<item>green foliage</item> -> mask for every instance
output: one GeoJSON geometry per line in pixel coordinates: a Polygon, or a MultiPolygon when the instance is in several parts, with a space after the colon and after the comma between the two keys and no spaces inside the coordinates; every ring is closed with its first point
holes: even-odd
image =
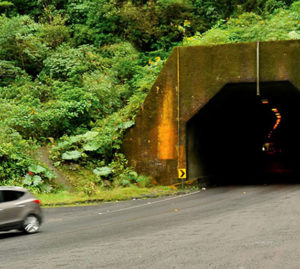
{"type": "Polygon", "coordinates": [[[265,12],[272,13],[277,9],[282,8],[286,8],[286,5],[284,1],[272,0],[267,0],[266,4],[265,2],[265,6],[264,8],[265,12]]]}
{"type": "Polygon", "coordinates": [[[125,29],[124,33],[127,39],[143,50],[149,51],[152,50],[163,49],[168,50],[173,45],[181,40],[184,34],[179,28],[184,22],[186,20],[192,19],[192,6],[186,1],[157,1],[155,5],[153,1],[149,1],[144,5],[140,5],[129,2],[124,3],[120,11],[121,19],[125,29]],[[143,16],[139,15],[143,13],[143,16]]]}
{"type": "Polygon", "coordinates": [[[61,157],[63,161],[64,160],[76,160],[80,158],[81,157],[81,153],[79,151],[73,150],[75,151],[67,151],[63,153],[61,157]]]}
{"type": "Polygon", "coordinates": [[[86,44],[86,43],[93,44],[96,46],[100,46],[114,43],[120,40],[119,36],[121,35],[122,29],[122,25],[120,22],[120,18],[118,9],[113,0],[83,1],[73,1],[68,2],[67,9],[66,8],[69,19],[69,21],[73,26],[74,36],[74,40],[77,45],[86,44]]]}
{"type": "Polygon", "coordinates": [[[13,6],[15,5],[11,2],[7,1],[0,1],[0,12],[4,10],[13,6]]]}
{"type": "Polygon", "coordinates": [[[298,12],[299,14],[300,10],[300,1],[298,1],[294,2],[290,7],[290,10],[293,12],[298,12]]]}
{"type": "MultiPolygon", "coordinates": [[[[72,134],[79,128],[85,130],[94,126],[97,120],[112,114],[125,105],[135,89],[143,86],[143,90],[149,89],[157,74],[162,65],[160,60],[149,67],[139,68],[139,54],[129,44],[125,43],[112,46],[107,46],[98,51],[90,46],[82,46],[77,49],[64,46],[60,47],[44,61],[44,68],[37,80],[33,82],[23,76],[13,84],[0,89],[0,103],[3,103],[0,117],[6,124],[15,129],[25,137],[33,137],[37,139],[45,137],[58,137],[65,133],[72,134]],[[138,83],[139,78],[141,82],[149,82],[146,86],[138,83]]],[[[90,147],[95,145],[85,145],[86,150],[90,147]]]]}
{"type": "Polygon", "coordinates": [[[26,75],[25,74],[25,73],[21,68],[16,66],[12,61],[8,61],[0,60],[0,87],[8,84],[13,82],[22,76],[26,75]]]}
{"type": "Polygon", "coordinates": [[[262,16],[252,13],[245,13],[236,18],[231,18],[224,24],[219,25],[203,34],[185,38],[184,43],[186,45],[199,45],[224,43],[239,42],[246,42],[259,40],[263,41],[274,40],[300,39],[300,13],[294,10],[298,2],[296,2],[292,5],[290,10],[276,9],[273,13],[262,16]]]}
{"type": "Polygon", "coordinates": [[[71,30],[65,25],[66,21],[66,18],[59,14],[52,14],[50,11],[50,14],[47,14],[47,18],[45,22],[41,25],[39,33],[40,38],[42,38],[43,42],[44,42],[53,49],[61,45],[69,40],[71,30]]]}
{"type": "Polygon", "coordinates": [[[14,130],[0,123],[0,183],[6,185],[15,185],[31,187],[36,190],[50,192],[54,185],[51,181],[55,176],[50,170],[36,163],[36,161],[30,156],[30,152],[34,150],[37,146],[31,141],[26,141],[14,130]]]}
{"type": "Polygon", "coordinates": [[[193,0],[193,5],[196,8],[195,13],[196,16],[201,16],[210,27],[214,25],[218,20],[224,19],[230,16],[235,10],[239,2],[244,2],[246,1],[228,0],[221,0],[217,1],[207,0],[193,0]]]}
{"type": "Polygon", "coordinates": [[[113,181],[112,185],[115,187],[126,187],[132,184],[136,184],[136,179],[138,176],[136,172],[131,169],[133,168],[128,167],[128,162],[123,154],[117,153],[116,153],[114,157],[114,158],[109,165],[109,166],[112,170],[113,174],[113,181]]]}
{"type": "Polygon", "coordinates": [[[41,15],[42,11],[42,1],[24,0],[13,0],[14,8],[12,14],[17,15],[15,14],[26,15],[26,14],[29,15],[37,17],[35,16],[41,15]]]}
{"type": "Polygon", "coordinates": [[[129,43],[125,42],[121,43],[117,43],[113,45],[107,46],[102,47],[100,51],[101,55],[105,58],[105,62],[109,67],[111,73],[115,73],[117,78],[121,83],[131,79],[136,72],[137,67],[140,56],[136,49],[129,43]]]}
{"type": "Polygon", "coordinates": [[[44,67],[40,75],[43,76],[48,76],[54,79],[68,80],[79,80],[81,75],[86,72],[95,70],[100,63],[94,58],[97,57],[93,53],[95,49],[91,46],[84,46],[77,48],[73,48],[68,45],[62,45],[55,50],[44,62],[44,67]]]}
{"type": "Polygon", "coordinates": [[[285,8],[289,6],[294,2],[298,0],[261,0],[257,1],[253,0],[243,0],[241,1],[237,1],[240,6],[242,7],[242,11],[245,12],[254,12],[259,14],[263,14],[265,11],[270,12],[271,12],[278,8],[285,8]]]}
{"type": "Polygon", "coordinates": [[[165,61],[160,58],[162,57],[157,56],[152,58],[148,59],[147,65],[140,67],[137,68],[136,72],[131,81],[129,81],[131,87],[135,88],[139,92],[143,91],[146,92],[151,89],[152,86],[159,73],[162,68],[165,61]]]}
{"type": "Polygon", "coordinates": [[[73,24],[72,25],[80,24],[84,24],[87,20],[87,15],[89,14],[90,8],[90,1],[76,0],[69,0],[68,3],[66,10],[69,18],[69,22],[73,24]]]}
{"type": "Polygon", "coordinates": [[[47,137],[56,137],[61,135],[68,130],[70,132],[82,124],[89,122],[88,110],[91,106],[90,99],[86,96],[86,92],[82,88],[78,88],[62,83],[54,84],[52,88],[36,83],[29,83],[23,86],[26,90],[22,91],[23,87],[17,87],[15,91],[11,91],[11,88],[4,88],[2,92],[3,101],[0,100],[3,104],[0,110],[2,113],[0,117],[6,124],[19,132],[25,137],[32,137],[36,138],[47,137]]]}
{"type": "Polygon", "coordinates": [[[131,185],[136,185],[142,188],[151,186],[151,178],[146,176],[140,175],[139,175],[130,167],[128,167],[128,162],[123,154],[116,153],[113,160],[108,167],[112,168],[113,176],[113,186],[118,187],[127,187],[131,185]]]}
{"type": "Polygon", "coordinates": [[[152,186],[151,182],[151,178],[147,176],[141,175],[137,177],[136,180],[137,185],[142,188],[148,187],[152,186]]]}
{"type": "Polygon", "coordinates": [[[33,191],[44,192],[48,193],[52,190],[54,186],[51,180],[55,178],[55,177],[54,173],[50,170],[40,165],[35,164],[31,164],[28,169],[28,173],[26,175],[23,180],[23,184],[28,188],[35,190],[33,191]]]}
{"type": "Polygon", "coordinates": [[[122,180],[128,177],[128,171],[133,171],[126,168],[127,162],[123,156],[118,153],[122,142],[122,138],[125,130],[131,127],[134,123],[133,118],[144,99],[145,95],[142,91],[132,96],[127,106],[111,115],[95,122],[95,126],[92,130],[80,135],[72,136],[64,136],[58,144],[52,150],[52,159],[62,165],[64,161],[71,161],[69,160],[63,160],[64,153],[72,151],[77,151],[80,158],[70,160],[79,163],[82,165],[91,165],[96,168],[93,172],[102,172],[101,168],[109,166],[113,174],[107,175],[113,178],[113,185],[120,186],[122,180]]]}
{"type": "Polygon", "coordinates": [[[3,15],[2,15],[0,19],[0,60],[15,61],[18,66],[23,68],[26,72],[30,74],[35,75],[41,70],[43,65],[42,62],[46,57],[48,50],[47,46],[37,37],[37,33],[39,29],[39,25],[33,21],[30,17],[26,16],[15,17],[10,19],[3,15]]]}
{"type": "Polygon", "coordinates": [[[14,8],[9,12],[10,16],[16,16],[17,14],[22,15],[29,15],[36,20],[38,20],[43,14],[45,9],[52,7],[56,9],[64,9],[64,8],[66,4],[67,0],[38,0],[13,0],[14,8]]]}
{"type": "Polygon", "coordinates": [[[53,158],[55,161],[70,160],[77,160],[84,163],[88,160],[92,160],[96,156],[104,160],[108,163],[112,160],[114,152],[119,149],[122,142],[122,136],[127,127],[132,125],[132,121],[123,121],[125,117],[117,113],[111,116],[98,121],[96,124],[97,127],[94,127],[90,133],[90,131],[82,135],[72,136],[68,137],[68,136],[63,137],[61,142],[52,150],[53,158]],[[91,133],[96,135],[90,136],[91,133]]]}
{"type": "Polygon", "coordinates": [[[98,176],[106,177],[110,175],[111,173],[112,175],[112,169],[110,167],[104,166],[106,167],[98,167],[93,170],[93,173],[97,175],[98,176]]]}
{"type": "Polygon", "coordinates": [[[30,150],[34,145],[32,142],[24,140],[16,131],[8,127],[3,124],[0,124],[0,164],[1,162],[0,169],[0,180],[17,180],[24,176],[28,170],[28,168],[32,163],[32,161],[28,154],[30,150]]]}

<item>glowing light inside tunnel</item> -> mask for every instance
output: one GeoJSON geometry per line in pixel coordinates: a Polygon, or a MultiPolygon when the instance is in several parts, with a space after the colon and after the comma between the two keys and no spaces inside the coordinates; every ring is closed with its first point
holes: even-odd
{"type": "Polygon", "coordinates": [[[271,110],[273,111],[276,118],[275,124],[274,125],[268,135],[269,140],[270,139],[274,131],[276,130],[280,123],[282,118],[281,114],[277,108],[272,108],[271,110]]]}
{"type": "MultiPolygon", "coordinates": [[[[268,141],[264,143],[262,147],[262,151],[269,153],[273,153],[272,154],[278,151],[282,151],[280,149],[278,150],[275,145],[271,138],[274,132],[278,127],[281,121],[282,117],[282,116],[278,108],[274,107],[270,109],[273,112],[276,119],[274,124],[272,128],[267,135],[268,141]]],[[[267,99],[262,99],[261,102],[265,105],[269,105],[269,100],[267,99]]]]}
{"type": "Polygon", "coordinates": [[[281,117],[280,111],[279,113],[277,108],[271,110],[275,112],[276,111],[275,115],[276,117],[276,121],[273,127],[273,131],[274,130],[277,128],[281,121],[282,115],[281,117]]]}

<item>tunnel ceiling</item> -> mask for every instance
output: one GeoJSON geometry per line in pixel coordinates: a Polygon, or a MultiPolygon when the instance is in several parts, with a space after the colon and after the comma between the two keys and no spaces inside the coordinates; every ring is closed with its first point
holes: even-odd
{"type": "Polygon", "coordinates": [[[245,43],[208,46],[178,47],[174,49],[165,64],[135,119],[136,124],[125,133],[122,149],[129,162],[139,173],[149,176],[157,183],[166,185],[180,183],[181,179],[178,179],[178,169],[187,169],[187,181],[209,178],[218,178],[224,174],[224,178],[237,177],[247,174],[249,178],[259,175],[267,175],[279,173],[298,173],[295,168],[299,162],[297,155],[299,151],[298,136],[299,102],[300,76],[300,40],[288,41],[260,42],[260,64],[261,98],[256,97],[256,43],[245,43]],[[273,104],[279,112],[271,111],[273,104]],[[267,100],[266,104],[261,103],[263,98],[267,100]],[[271,154],[280,149],[280,154],[271,154]],[[276,130],[271,132],[277,122],[276,130]]]}

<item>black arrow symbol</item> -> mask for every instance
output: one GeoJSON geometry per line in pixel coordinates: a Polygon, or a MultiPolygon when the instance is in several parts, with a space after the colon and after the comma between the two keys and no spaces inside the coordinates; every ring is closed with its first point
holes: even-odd
{"type": "Polygon", "coordinates": [[[185,175],[185,171],[183,170],[181,170],[180,169],[181,173],[180,177],[183,178],[185,175]]]}

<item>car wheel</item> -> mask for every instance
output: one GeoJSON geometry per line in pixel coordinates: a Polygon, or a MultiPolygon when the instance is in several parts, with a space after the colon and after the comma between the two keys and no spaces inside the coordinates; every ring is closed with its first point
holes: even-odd
{"type": "Polygon", "coordinates": [[[22,229],[25,233],[30,234],[32,234],[38,232],[40,228],[40,223],[39,219],[35,216],[34,215],[31,215],[27,216],[23,223],[23,225],[22,229]]]}

